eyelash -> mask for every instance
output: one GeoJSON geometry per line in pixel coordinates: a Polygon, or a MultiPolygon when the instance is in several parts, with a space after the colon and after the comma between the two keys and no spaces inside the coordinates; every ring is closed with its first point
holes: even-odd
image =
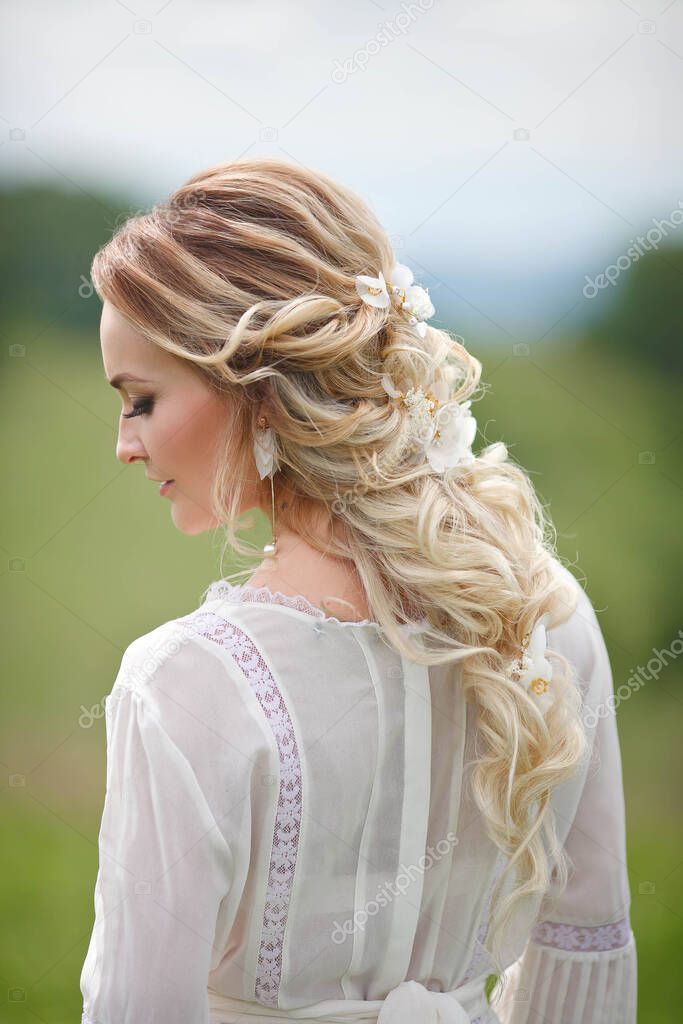
{"type": "Polygon", "coordinates": [[[129,413],[122,413],[123,418],[132,418],[136,416],[150,412],[153,406],[153,400],[150,398],[138,400],[138,402],[133,404],[133,410],[129,413]]]}

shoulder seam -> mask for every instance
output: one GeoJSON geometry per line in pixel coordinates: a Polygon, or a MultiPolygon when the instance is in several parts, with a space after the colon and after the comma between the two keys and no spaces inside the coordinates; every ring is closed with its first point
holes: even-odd
{"type": "Polygon", "coordinates": [[[133,640],[124,651],[118,675],[114,685],[124,685],[129,688],[140,689],[151,682],[159,668],[184,646],[191,642],[197,636],[192,630],[184,627],[179,620],[175,619],[162,624],[151,631],[133,640]],[[164,630],[161,638],[154,640],[149,638],[164,630]]]}

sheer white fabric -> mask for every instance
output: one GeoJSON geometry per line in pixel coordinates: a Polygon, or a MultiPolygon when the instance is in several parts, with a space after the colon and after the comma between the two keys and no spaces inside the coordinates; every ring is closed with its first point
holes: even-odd
{"type": "MultiPolygon", "coordinates": [[[[630,927],[620,758],[614,715],[586,717],[592,757],[573,779],[557,789],[553,806],[574,869],[565,893],[550,891],[519,914],[508,939],[503,974],[489,1004],[484,982],[495,969],[485,950],[490,890],[503,862],[485,829],[470,792],[477,710],[465,703],[457,667],[424,668],[399,656],[373,622],[340,623],[304,600],[216,581],[198,609],[143,636],[128,646],[106,706],[107,784],[99,838],[100,861],[95,888],[95,922],[82,972],[83,1024],[194,1024],[303,1020],[397,1024],[521,1024],[530,1020],[635,1023],[635,948],[630,927]]],[[[588,708],[604,708],[613,683],[604,642],[589,600],[578,585],[580,605],[568,621],[548,633],[548,644],[574,662],[588,708]]]]}

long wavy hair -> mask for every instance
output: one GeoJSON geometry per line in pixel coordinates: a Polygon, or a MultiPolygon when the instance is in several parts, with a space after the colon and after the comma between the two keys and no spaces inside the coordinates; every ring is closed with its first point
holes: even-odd
{"type": "Polygon", "coordinates": [[[543,717],[531,695],[509,678],[509,669],[519,656],[524,637],[543,613],[549,612],[549,629],[570,617],[577,599],[555,552],[555,531],[525,471],[511,460],[503,442],[485,445],[471,462],[437,474],[411,452],[405,410],[388,399],[381,383],[382,374],[426,388],[432,379],[447,379],[457,400],[481,397],[481,364],[453,334],[429,325],[423,339],[393,305],[383,310],[361,302],[355,288],[356,274],[389,275],[397,258],[378,220],[358,196],[323,173],[275,159],[257,158],[220,164],[198,173],[151,210],[128,217],[94,258],[91,277],[100,298],[109,300],[147,339],[186,362],[233,405],[233,433],[226,439],[213,485],[212,510],[230,548],[245,551],[238,534],[244,477],[253,476],[252,442],[257,408],[264,402],[276,434],[280,467],[274,486],[288,497],[277,518],[305,536],[312,511],[323,511],[334,531],[326,551],[354,561],[373,617],[391,644],[408,657],[426,664],[460,663],[466,700],[476,703],[478,751],[472,774],[473,794],[489,835],[508,861],[494,889],[488,944],[496,962],[503,932],[520,900],[545,893],[552,876],[565,885],[568,867],[555,828],[550,798],[553,788],[573,774],[586,749],[572,665],[559,652],[549,651],[557,700],[543,717]],[[421,620],[423,632],[398,629],[399,622],[421,620]]]}

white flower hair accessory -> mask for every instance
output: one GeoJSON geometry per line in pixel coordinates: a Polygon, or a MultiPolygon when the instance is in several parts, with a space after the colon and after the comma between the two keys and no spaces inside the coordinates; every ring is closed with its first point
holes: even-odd
{"type": "Polygon", "coordinates": [[[523,653],[511,671],[510,678],[524,688],[534,700],[538,702],[539,709],[543,715],[553,703],[554,697],[550,687],[553,673],[552,667],[545,654],[547,645],[546,630],[549,614],[545,613],[537,622],[530,633],[526,636],[522,646],[523,653]]]}
{"type": "Polygon", "coordinates": [[[428,294],[428,290],[413,284],[413,272],[406,266],[396,262],[391,272],[390,280],[386,281],[381,270],[378,277],[363,275],[356,276],[356,290],[362,301],[369,305],[380,308],[387,308],[391,303],[408,317],[409,321],[415,328],[420,337],[424,338],[427,327],[425,321],[435,315],[435,309],[428,294]]]}
{"type": "Polygon", "coordinates": [[[382,378],[383,388],[391,398],[397,399],[407,408],[410,427],[409,434],[411,443],[421,448],[432,469],[440,473],[455,466],[474,462],[474,456],[471,450],[477,427],[476,420],[470,410],[471,400],[461,403],[456,400],[449,400],[449,387],[446,381],[440,381],[430,384],[426,391],[419,387],[410,387],[405,393],[395,387],[390,376],[385,374],[382,378]]]}

